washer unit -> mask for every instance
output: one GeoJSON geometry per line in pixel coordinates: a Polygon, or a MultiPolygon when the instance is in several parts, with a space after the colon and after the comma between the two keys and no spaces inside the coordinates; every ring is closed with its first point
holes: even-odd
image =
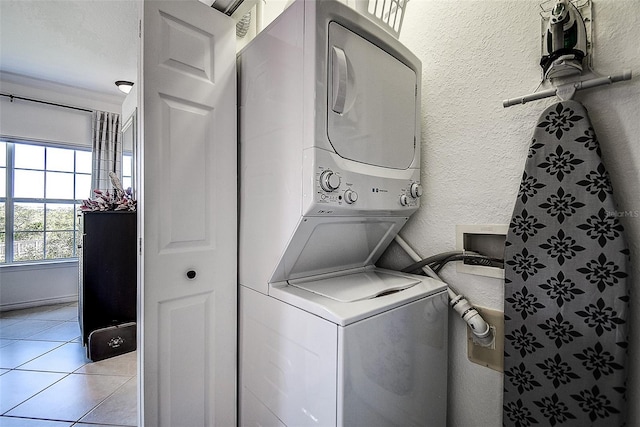
{"type": "Polygon", "coordinates": [[[307,426],[438,426],[446,424],[447,297],[445,284],[431,279],[376,268],[374,264],[420,203],[420,110],[421,62],[407,49],[377,25],[343,3],[333,0],[296,0],[238,55],[239,93],[240,185],[239,281],[240,285],[239,355],[239,425],[307,426]]]}
{"type": "Polygon", "coordinates": [[[240,426],[446,426],[447,342],[447,295],[440,283],[400,273],[371,268],[363,271],[300,281],[272,287],[270,297],[241,286],[240,409],[240,426]]]}

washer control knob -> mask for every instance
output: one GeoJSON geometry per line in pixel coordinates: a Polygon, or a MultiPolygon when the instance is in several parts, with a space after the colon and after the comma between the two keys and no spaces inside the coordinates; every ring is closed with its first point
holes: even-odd
{"type": "Polygon", "coordinates": [[[422,196],[423,192],[422,186],[420,184],[416,183],[412,183],[410,189],[410,193],[413,198],[418,198],[422,196]]]}
{"type": "Polygon", "coordinates": [[[409,204],[409,200],[406,194],[402,194],[400,197],[400,204],[403,206],[407,206],[409,204]]]}
{"type": "Polygon", "coordinates": [[[345,191],[344,196],[346,203],[351,204],[355,203],[356,202],[358,198],[358,194],[354,191],[349,189],[345,191]]]}
{"type": "Polygon", "coordinates": [[[339,188],[341,181],[339,176],[330,170],[325,170],[320,177],[320,186],[324,191],[331,192],[339,188]]]}

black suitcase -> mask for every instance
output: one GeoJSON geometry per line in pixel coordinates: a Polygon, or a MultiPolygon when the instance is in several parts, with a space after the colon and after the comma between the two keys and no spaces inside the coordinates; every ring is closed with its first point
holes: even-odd
{"type": "Polygon", "coordinates": [[[90,360],[97,361],[116,356],[136,350],[136,341],[137,337],[136,322],[130,322],[114,326],[97,329],[93,331],[89,334],[87,348],[87,355],[90,360]]]}

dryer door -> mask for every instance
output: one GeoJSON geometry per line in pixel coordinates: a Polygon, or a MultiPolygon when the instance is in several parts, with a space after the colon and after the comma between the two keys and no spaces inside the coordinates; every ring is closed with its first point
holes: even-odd
{"type": "Polygon", "coordinates": [[[406,170],[413,162],[416,151],[416,116],[418,109],[416,105],[417,79],[416,73],[406,65],[377,46],[335,22],[330,22],[329,27],[329,58],[327,98],[328,102],[327,135],[337,154],[344,158],[373,165],[406,170]]]}

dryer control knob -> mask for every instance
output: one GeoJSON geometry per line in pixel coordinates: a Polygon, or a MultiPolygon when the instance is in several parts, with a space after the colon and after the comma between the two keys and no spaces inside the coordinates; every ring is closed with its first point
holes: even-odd
{"type": "Polygon", "coordinates": [[[410,193],[413,198],[418,198],[422,196],[423,192],[422,186],[420,184],[416,183],[412,183],[410,189],[410,193]]]}
{"type": "Polygon", "coordinates": [[[356,202],[358,198],[358,194],[355,191],[351,190],[346,190],[344,194],[344,198],[347,204],[352,204],[356,202]]]}
{"type": "Polygon", "coordinates": [[[331,192],[339,188],[341,181],[339,176],[330,170],[325,170],[320,177],[320,186],[324,191],[331,192]]]}
{"type": "Polygon", "coordinates": [[[400,204],[403,206],[407,206],[409,204],[409,200],[406,194],[404,194],[400,196],[400,204]]]}

